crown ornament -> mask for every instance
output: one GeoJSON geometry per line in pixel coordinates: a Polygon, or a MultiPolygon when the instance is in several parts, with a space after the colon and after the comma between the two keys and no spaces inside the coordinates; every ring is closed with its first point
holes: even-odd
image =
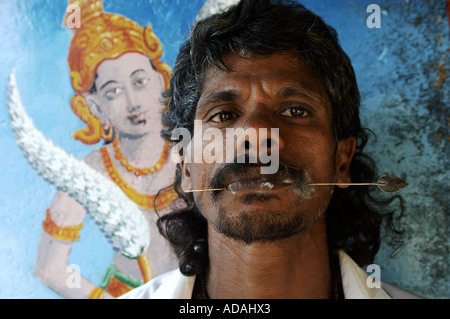
{"type": "MultiPolygon", "coordinates": [[[[93,86],[97,69],[102,62],[108,59],[116,59],[126,53],[134,52],[145,55],[152,59],[153,63],[157,70],[164,77],[165,89],[169,88],[171,69],[166,63],[160,61],[163,51],[161,42],[154,33],[150,24],[143,28],[135,22],[119,14],[103,12],[102,0],[69,0],[68,5],[79,5],[81,18],[80,28],[73,28],[73,35],[70,45],[68,58],[72,87],[77,94],[71,99],[71,107],[74,112],[88,127],[75,132],[73,137],[87,144],[94,144],[100,141],[104,137],[102,125],[98,119],[90,112],[89,107],[83,96],[93,86]]],[[[63,23],[67,20],[66,12],[63,23]]]]}

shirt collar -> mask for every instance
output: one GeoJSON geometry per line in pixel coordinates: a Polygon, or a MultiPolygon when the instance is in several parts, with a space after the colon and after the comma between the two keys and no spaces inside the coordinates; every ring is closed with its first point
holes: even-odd
{"type": "Polygon", "coordinates": [[[367,284],[368,279],[371,280],[372,278],[369,279],[369,275],[354,262],[344,251],[340,250],[339,253],[339,258],[341,271],[342,283],[345,299],[392,299],[382,288],[370,288],[367,284]]]}
{"type": "MultiPolygon", "coordinates": [[[[344,251],[340,250],[338,254],[344,295],[346,299],[392,299],[382,288],[369,288],[367,282],[369,275],[354,262],[344,251]]],[[[171,272],[170,275],[162,276],[164,277],[159,288],[154,291],[152,298],[183,299],[191,299],[196,276],[184,276],[178,269],[171,272]]]]}

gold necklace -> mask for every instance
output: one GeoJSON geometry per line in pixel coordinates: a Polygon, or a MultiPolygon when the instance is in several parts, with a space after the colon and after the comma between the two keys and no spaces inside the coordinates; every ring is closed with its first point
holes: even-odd
{"type": "Polygon", "coordinates": [[[127,169],[128,171],[133,173],[137,176],[152,174],[158,172],[163,166],[167,161],[169,154],[170,148],[168,144],[164,142],[164,145],[162,153],[156,164],[149,168],[137,168],[131,165],[122,153],[119,146],[118,138],[116,137],[113,142],[113,148],[115,152],[115,158],[120,161],[121,165],[127,169]]]}
{"type": "Polygon", "coordinates": [[[141,207],[147,209],[156,211],[157,210],[161,210],[167,208],[178,196],[172,188],[162,193],[155,199],[156,195],[152,195],[142,194],[138,192],[127,183],[125,181],[120,174],[114,164],[114,163],[107,150],[105,146],[100,149],[101,158],[104,166],[109,176],[121,189],[131,200],[141,207]]]}

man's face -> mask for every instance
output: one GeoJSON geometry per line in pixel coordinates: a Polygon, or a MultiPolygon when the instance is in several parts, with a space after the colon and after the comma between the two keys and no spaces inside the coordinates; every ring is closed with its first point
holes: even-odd
{"type": "MultiPolygon", "coordinates": [[[[201,120],[203,132],[210,127],[222,130],[224,138],[226,128],[254,128],[258,132],[260,128],[279,128],[279,137],[265,136],[258,140],[258,147],[267,146],[266,140],[272,140],[268,147],[278,142],[280,168],[286,166],[291,168],[281,174],[262,175],[259,166],[236,165],[224,163],[190,163],[183,166],[183,185],[184,190],[217,187],[238,186],[237,191],[199,192],[194,194],[195,204],[210,224],[223,234],[246,242],[272,240],[288,237],[303,230],[326,210],[332,195],[332,187],[311,187],[307,183],[318,182],[349,182],[349,164],[354,151],[354,140],[336,142],[332,125],[332,108],[324,88],[317,76],[313,75],[307,65],[293,53],[279,53],[267,58],[239,57],[230,53],[224,58],[231,71],[223,71],[213,68],[207,69],[195,118],[201,120]],[[273,187],[260,189],[267,180],[273,187]],[[296,181],[284,185],[283,181],[296,181]]],[[[248,142],[237,137],[237,147],[249,148],[248,142]]]]}
{"type": "Polygon", "coordinates": [[[94,96],[97,107],[93,111],[100,119],[105,124],[111,124],[119,133],[123,133],[131,136],[152,133],[156,136],[159,136],[160,123],[161,119],[160,114],[162,107],[161,100],[161,96],[164,86],[162,76],[153,69],[151,65],[148,57],[138,53],[127,53],[116,59],[103,61],[98,68],[95,83],[98,93],[94,96]]]}

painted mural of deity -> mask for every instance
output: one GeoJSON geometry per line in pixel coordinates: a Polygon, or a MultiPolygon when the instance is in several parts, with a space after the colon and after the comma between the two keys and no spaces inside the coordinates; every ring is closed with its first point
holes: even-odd
{"type": "MultiPolygon", "coordinates": [[[[156,219],[162,215],[177,196],[172,189],[158,193],[162,189],[171,185],[175,176],[175,163],[170,160],[170,149],[160,136],[161,124],[161,112],[164,106],[161,93],[169,87],[170,66],[160,60],[163,52],[161,43],[149,25],[144,28],[124,16],[103,11],[102,0],[69,0],[69,5],[75,5],[80,8],[81,20],[78,27],[74,28],[68,58],[72,86],[75,92],[70,102],[72,110],[88,126],[75,132],[74,138],[86,144],[92,145],[103,141],[103,146],[94,150],[80,162],[39,138],[40,134],[32,128],[27,128],[28,135],[36,137],[36,142],[28,144],[30,137],[24,138],[20,134],[22,122],[13,117],[21,111],[10,111],[16,137],[27,158],[38,173],[57,187],[59,191],[47,210],[40,241],[35,274],[44,284],[66,298],[104,298],[117,297],[167,271],[176,268],[177,264],[168,244],[159,233],[156,227],[156,219]],[[117,251],[111,266],[107,269],[100,283],[93,283],[81,276],[80,288],[76,289],[67,285],[68,278],[69,256],[75,241],[79,240],[79,233],[87,213],[92,215],[117,251]],[[52,178],[47,175],[49,170],[53,171],[52,178]]],[[[21,108],[13,77],[10,81],[9,104],[21,108]]]]}

